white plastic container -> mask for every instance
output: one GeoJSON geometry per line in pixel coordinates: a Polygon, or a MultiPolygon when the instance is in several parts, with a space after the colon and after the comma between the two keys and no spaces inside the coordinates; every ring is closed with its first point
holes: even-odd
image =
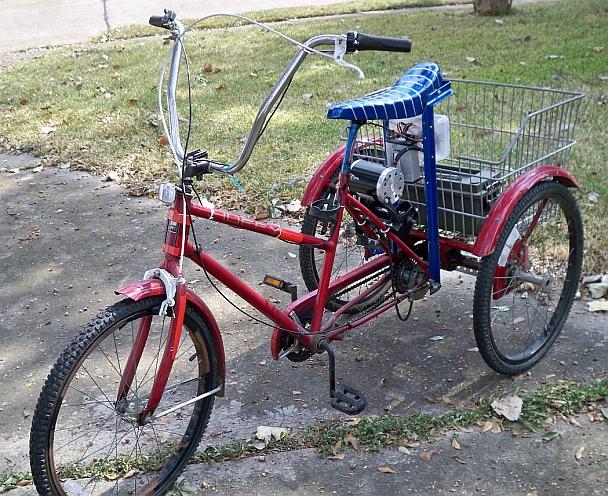
{"type": "MultiPolygon", "coordinates": [[[[434,114],[434,129],[436,156],[436,162],[444,160],[449,157],[450,151],[450,138],[449,119],[446,115],[438,114],[434,114]]],[[[422,177],[424,164],[423,153],[416,150],[411,150],[402,154],[399,159],[399,165],[403,173],[406,182],[414,182],[418,180],[422,177]]],[[[423,139],[422,116],[418,116],[413,118],[389,121],[389,129],[400,134],[404,131],[409,137],[420,141],[419,148],[423,148],[422,137],[423,139]]],[[[392,143],[387,143],[387,153],[392,160],[396,159],[403,147],[392,143]]]]}

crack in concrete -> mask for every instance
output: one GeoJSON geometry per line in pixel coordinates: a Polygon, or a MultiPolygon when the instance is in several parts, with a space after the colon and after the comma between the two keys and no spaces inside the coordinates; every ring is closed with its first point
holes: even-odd
{"type": "Polygon", "coordinates": [[[107,0],[102,0],[103,16],[104,22],[106,26],[106,30],[108,31],[112,28],[111,27],[109,20],[108,8],[107,4],[107,0]]]}

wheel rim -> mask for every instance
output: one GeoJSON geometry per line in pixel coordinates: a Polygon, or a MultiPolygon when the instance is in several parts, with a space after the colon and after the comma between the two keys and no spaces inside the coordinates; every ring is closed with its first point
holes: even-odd
{"type": "MultiPolygon", "coordinates": [[[[124,319],[108,329],[93,342],[66,382],[54,413],[49,450],[49,463],[55,487],[63,494],[121,494],[156,493],[181,469],[193,443],[197,443],[200,430],[204,425],[206,399],[142,426],[137,425],[135,413],[145,406],[166,341],[170,319],[155,315],[152,320],[149,337],[130,391],[127,396],[129,411],[121,415],[114,408],[118,384],[141,318],[152,313],[148,311],[124,319]]],[[[178,353],[157,414],[210,388],[208,353],[200,333],[190,331],[185,325],[178,353]]]]}
{"type": "Polygon", "coordinates": [[[515,364],[527,361],[552,342],[552,338],[558,333],[564,320],[564,314],[573,295],[567,294],[574,285],[567,282],[576,277],[576,236],[574,227],[566,214],[563,198],[544,196],[533,202],[518,219],[499,255],[490,296],[490,315],[492,343],[501,359],[508,363],[515,364]]]}

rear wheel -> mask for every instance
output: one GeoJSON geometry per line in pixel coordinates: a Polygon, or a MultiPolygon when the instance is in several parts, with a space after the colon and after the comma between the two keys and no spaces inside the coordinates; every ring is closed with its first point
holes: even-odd
{"type": "MultiPolygon", "coordinates": [[[[154,297],[139,301],[125,300],[101,312],[64,351],[49,374],[36,406],[30,440],[30,459],[33,477],[38,491],[42,495],[89,494],[163,494],[176,479],[195,450],[206,426],[212,409],[214,397],[210,396],[159,418],[153,417],[142,426],[136,421],[146,403],[164,350],[171,318],[159,316],[159,309],[164,297],[154,297]],[[131,387],[125,400],[119,407],[116,402],[118,389],[129,354],[141,322],[151,319],[149,335],[131,387]]],[[[218,379],[216,351],[212,337],[203,317],[192,308],[187,307],[180,346],[164,393],[155,415],[214,388],[218,379]]]]}
{"type": "Polygon", "coordinates": [[[478,272],[474,300],[474,331],[479,350],[487,364],[499,373],[514,375],[529,369],[545,355],[561,331],[572,306],[581,272],[583,253],[583,224],[575,198],[566,187],[556,182],[551,181],[538,184],[525,194],[509,216],[493,254],[483,258],[478,272]]]}

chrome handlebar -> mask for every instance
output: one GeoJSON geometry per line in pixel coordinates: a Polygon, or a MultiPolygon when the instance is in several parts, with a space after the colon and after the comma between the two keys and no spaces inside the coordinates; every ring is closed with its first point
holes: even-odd
{"type": "MultiPolygon", "coordinates": [[[[331,57],[342,66],[354,68],[362,78],[364,73],[357,67],[344,61],[342,57],[346,51],[346,35],[320,35],[311,38],[302,44],[298,44],[298,50],[269,94],[261,105],[255,118],[249,135],[237,161],[233,164],[227,165],[222,165],[209,161],[208,166],[209,170],[229,174],[237,173],[246,165],[257,142],[262,134],[268,114],[286,91],[291,80],[308,54],[316,52],[315,47],[323,45],[334,45],[334,53],[331,57]]],[[[174,43],[171,49],[171,58],[166,97],[166,101],[168,112],[168,126],[165,122],[162,107],[162,91],[164,75],[164,67],[162,72],[158,92],[158,103],[166,135],[180,173],[184,159],[184,151],[180,141],[179,122],[175,96],[178,79],[179,69],[183,48],[182,41],[186,31],[182,23],[174,18],[174,13],[172,18],[163,26],[171,32],[174,43]]]]}

